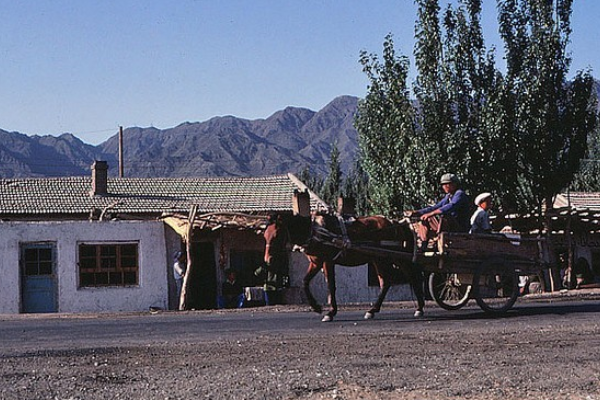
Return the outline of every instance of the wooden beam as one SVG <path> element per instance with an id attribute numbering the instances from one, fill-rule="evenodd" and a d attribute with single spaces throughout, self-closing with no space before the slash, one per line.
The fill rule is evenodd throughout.
<path id="1" fill-rule="evenodd" d="M 190 301 L 189 278 L 193 273 L 193 263 L 191 247 L 191 242 L 193 230 L 194 221 L 196 217 L 197 209 L 197 205 L 192 205 L 189 212 L 187 229 L 186 236 L 186 244 L 187 262 L 186 271 L 183 282 L 182 289 L 179 301 L 179 310 L 186 310 L 190 309 Z"/>

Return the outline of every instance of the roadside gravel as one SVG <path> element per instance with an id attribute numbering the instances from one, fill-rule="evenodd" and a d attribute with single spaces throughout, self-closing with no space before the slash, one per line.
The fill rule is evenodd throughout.
<path id="1" fill-rule="evenodd" d="M 424 321 L 418 331 L 404 332 L 400 329 L 358 334 L 340 329 L 328 337 L 295 332 L 266 334 L 237 340 L 229 337 L 180 343 L 148 343 L 143 345 L 28 352 L 15 355 L 0 354 L 0 398 L 8 400 L 39 399 L 297 399 L 323 400 L 328 399 L 367 400 L 376 399 L 443 400 L 466 399 L 551 399 L 600 400 L 600 322 L 593 319 L 572 323 L 535 323 L 527 329 L 508 323 L 500 325 L 481 320 L 464 328 L 446 328 L 439 324 L 433 326 Z M 274 309 L 273 312 L 303 312 L 295 307 Z"/>

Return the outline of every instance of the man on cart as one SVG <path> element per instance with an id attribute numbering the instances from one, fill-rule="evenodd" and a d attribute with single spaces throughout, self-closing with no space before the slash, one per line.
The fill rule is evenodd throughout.
<path id="1" fill-rule="evenodd" d="M 430 240 L 435 239 L 440 232 L 468 232 L 470 228 L 470 203 L 467 195 L 460 187 L 460 181 L 457 176 L 451 173 L 446 173 L 441 178 L 440 183 L 445 195 L 439 202 L 434 205 L 417 210 L 407 212 L 410 217 L 419 217 L 419 222 L 416 228 L 417 234 L 421 242 L 422 250 L 425 250 Z"/>

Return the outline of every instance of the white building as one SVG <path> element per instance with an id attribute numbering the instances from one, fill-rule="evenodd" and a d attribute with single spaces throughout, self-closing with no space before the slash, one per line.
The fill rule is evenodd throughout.
<path id="1" fill-rule="evenodd" d="M 253 271 L 263 258 L 264 240 L 255 228 L 262 224 L 270 213 L 292 213 L 292 196 L 295 190 L 307 191 L 306 187 L 291 174 L 256 178 L 109 178 L 107 163 L 96 161 L 92 167 L 92 175 L 87 177 L 0 179 L 0 313 L 140 311 L 153 307 L 165 309 L 177 307 L 172 269 L 172 254 L 183 249 L 188 238 L 198 274 L 192 283 L 199 294 L 195 308 L 214 308 L 226 268 L 235 268 L 246 286 L 254 285 Z M 352 268 L 337 268 L 338 301 L 342 303 L 371 301 L 377 297 L 378 289 L 374 282 L 369 283 L 367 266 Z M 307 262 L 303 254 L 293 253 L 290 276 L 291 287 L 286 290 L 286 301 L 297 304 L 304 301 L 301 286 Z M 322 277 L 313 281 L 313 292 L 322 303 L 326 302 L 326 288 Z M 410 290 L 404 286 L 393 289 L 387 298 L 394 300 L 410 297 Z M 193 205 L 197 211 L 190 239 L 186 233 L 186 222 Z M 326 206 L 317 196 L 309 191 L 312 210 Z M 244 218 L 233 217 L 222 219 L 224 213 L 244 213 Z M 222 214 L 217 225 L 212 213 Z"/>

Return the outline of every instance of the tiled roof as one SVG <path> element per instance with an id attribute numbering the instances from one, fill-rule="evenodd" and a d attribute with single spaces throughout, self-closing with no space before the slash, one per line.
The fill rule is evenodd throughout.
<path id="1" fill-rule="evenodd" d="M 577 209 L 581 209 L 600 210 L 600 193 L 596 192 L 574 192 L 566 194 L 559 194 L 556 199 L 554 203 L 554 207 L 557 208 L 568 207 L 569 205 L 573 208 Z"/>
<path id="2" fill-rule="evenodd" d="M 108 209 L 112 212 L 141 214 L 145 213 L 180 212 L 188 212 L 191 204 L 197 204 L 199 214 L 220 211 L 230 211 L 252 213 L 292 211 L 292 195 L 295 190 L 304 190 L 305 186 L 292 174 L 284 175 L 250 178 L 108 178 L 108 195 L 90 195 L 92 184 L 92 177 L 0 179 L 0 217 L 15 216 L 87 214 Z M 311 208 L 321 207 L 324 203 L 311 192 Z"/>
<path id="3" fill-rule="evenodd" d="M 546 211 L 546 216 L 550 218 L 551 223 L 552 233 L 563 233 L 566 231 L 581 232 L 600 233 L 600 193 L 596 192 L 571 192 L 557 195 L 553 204 L 553 209 Z M 509 225 L 518 231 L 523 232 L 537 233 L 540 227 L 540 219 L 537 213 L 522 215 L 508 215 L 501 218 L 497 218 L 494 222 L 494 228 L 498 230 L 504 226 Z"/>

